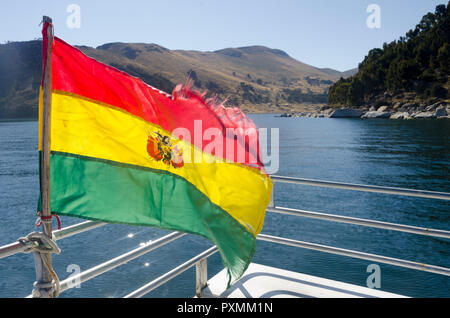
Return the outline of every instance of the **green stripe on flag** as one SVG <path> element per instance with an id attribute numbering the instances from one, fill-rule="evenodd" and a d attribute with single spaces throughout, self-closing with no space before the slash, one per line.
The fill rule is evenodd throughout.
<path id="1" fill-rule="evenodd" d="M 211 240 L 219 249 L 225 266 L 234 279 L 240 277 L 246 269 L 255 251 L 255 237 L 241 224 L 220 207 L 214 204 L 201 192 L 193 185 L 184 179 L 169 172 L 76 155 L 52 152 L 51 157 L 51 207 L 54 214 L 78 217 L 93 220 L 133 225 L 153 226 L 171 230 L 186 232 L 199 235 Z"/>

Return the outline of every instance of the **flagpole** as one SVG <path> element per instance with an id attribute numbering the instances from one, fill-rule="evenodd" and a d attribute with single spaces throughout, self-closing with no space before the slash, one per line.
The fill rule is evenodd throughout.
<path id="1" fill-rule="evenodd" d="M 50 169 L 51 117 L 52 63 L 53 29 L 52 19 L 46 16 L 43 17 L 44 29 L 47 23 L 48 25 L 46 30 L 47 34 L 47 44 L 43 85 L 43 102 L 42 125 L 40 128 L 42 132 L 41 167 L 40 179 L 41 193 L 41 217 L 43 228 L 43 232 L 48 238 L 52 238 L 51 208 L 50 203 Z M 36 276 L 35 288 L 37 289 L 36 297 L 54 297 L 55 293 L 52 290 L 52 282 L 53 278 L 52 273 L 52 253 L 43 253 L 35 252 Z"/>
<path id="2" fill-rule="evenodd" d="M 51 18 L 44 16 L 42 21 L 45 23 L 49 23 L 47 30 L 47 49 L 43 87 L 43 111 L 42 144 L 41 180 L 42 192 L 42 214 L 45 218 L 51 216 L 50 197 L 50 149 L 51 137 L 50 133 L 51 123 L 50 117 L 51 113 L 51 100 L 52 78 L 52 61 L 53 27 Z M 51 222 L 43 222 L 44 233 L 50 237 L 52 234 L 52 227 Z"/>

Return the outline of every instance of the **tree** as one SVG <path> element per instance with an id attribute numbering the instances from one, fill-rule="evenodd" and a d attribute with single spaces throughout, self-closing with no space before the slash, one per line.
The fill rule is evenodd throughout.
<path id="1" fill-rule="evenodd" d="M 404 37 L 400 37 L 399 41 L 394 41 L 390 43 L 383 43 L 382 48 L 371 49 L 358 67 L 358 73 L 347 79 L 341 79 L 329 88 L 328 101 L 330 105 L 342 105 L 346 104 L 355 106 L 366 100 L 375 100 L 376 96 L 386 91 L 414 92 L 418 97 L 426 98 L 432 96 L 443 98 L 448 95 L 445 88 L 450 86 L 449 74 L 450 62 L 450 2 L 446 5 L 440 5 L 436 7 L 435 13 L 429 13 L 425 14 L 415 28 L 408 31 Z"/>
<path id="2" fill-rule="evenodd" d="M 448 42 L 447 42 L 438 50 L 437 61 L 444 72 L 449 73 L 450 63 L 450 46 Z"/>

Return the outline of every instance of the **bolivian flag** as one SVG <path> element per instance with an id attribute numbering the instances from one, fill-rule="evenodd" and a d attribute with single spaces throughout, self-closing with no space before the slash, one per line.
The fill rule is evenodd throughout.
<path id="1" fill-rule="evenodd" d="M 266 207 L 269 202 L 272 185 L 259 156 L 258 133 L 253 123 L 238 109 L 214 105 L 186 87 L 177 87 L 171 95 L 155 89 L 139 79 L 90 58 L 55 36 L 52 48 L 52 55 L 50 192 L 52 213 L 62 215 L 122 224 L 152 226 L 200 235 L 212 241 L 219 249 L 224 264 L 233 279 L 240 277 L 250 262 L 255 250 L 255 237 L 262 229 Z M 46 63 L 47 23 L 45 23 L 43 32 L 44 54 L 42 62 Z M 40 102 L 40 121 L 42 122 L 42 92 Z M 230 138 L 228 130 L 234 131 L 235 135 Z M 38 149 L 42 149 L 41 132 Z M 181 136 L 174 131 L 184 132 Z"/>

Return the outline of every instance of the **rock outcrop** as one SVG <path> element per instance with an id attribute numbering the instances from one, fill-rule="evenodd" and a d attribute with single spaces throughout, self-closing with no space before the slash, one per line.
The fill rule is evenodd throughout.
<path id="1" fill-rule="evenodd" d="M 331 118 L 360 118 L 364 113 L 365 112 L 357 109 L 343 108 L 341 109 L 337 109 L 330 113 L 329 116 Z"/>
<path id="2" fill-rule="evenodd" d="M 361 118 L 390 118 L 391 114 L 390 112 L 384 111 L 370 111 L 368 112 L 366 112 L 363 116 L 362 114 Z"/>
<path id="3" fill-rule="evenodd" d="M 309 112 L 291 113 L 293 114 L 286 113 L 278 117 L 289 117 L 326 118 L 352 118 L 373 119 L 378 118 L 401 119 L 411 119 L 415 118 L 419 119 L 450 118 L 450 104 L 443 102 L 437 102 L 430 105 L 413 103 L 406 103 L 398 102 L 393 106 L 382 106 L 377 108 L 373 107 L 361 107 L 357 109 L 345 108 L 336 109 L 325 106 L 321 107 L 316 107 L 315 111 Z"/>
<path id="4" fill-rule="evenodd" d="M 437 118 L 444 117 L 448 116 L 449 114 L 446 107 L 441 106 L 437 108 L 436 107 L 435 115 Z"/>
<path id="5" fill-rule="evenodd" d="M 392 114 L 390 117 L 390 119 L 410 119 L 412 118 L 410 114 L 407 112 L 399 112 Z"/>

